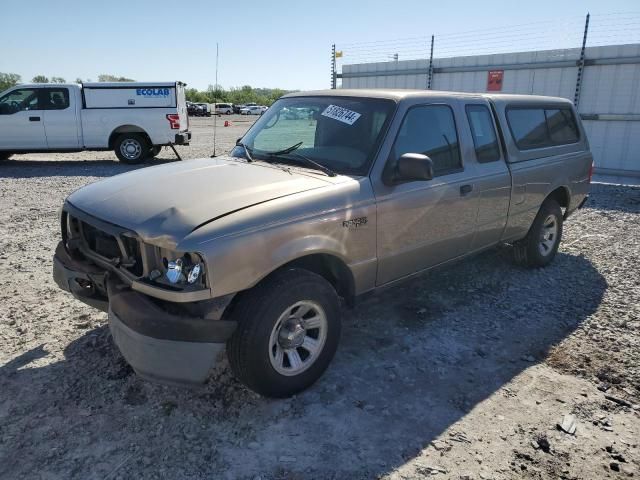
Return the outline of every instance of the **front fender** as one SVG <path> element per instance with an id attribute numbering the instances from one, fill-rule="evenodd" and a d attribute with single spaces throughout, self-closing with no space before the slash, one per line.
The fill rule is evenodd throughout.
<path id="1" fill-rule="evenodd" d="M 343 225 L 348 212 L 342 211 L 314 219 L 253 233 L 245 236 L 235 236 L 220 238 L 208 244 L 202 253 L 206 258 L 210 286 L 215 297 L 248 289 L 254 286 L 271 273 L 286 264 L 307 256 L 317 254 L 326 254 L 337 258 L 347 266 L 354 277 L 356 292 L 372 288 L 375 283 L 375 216 L 367 224 L 354 228 L 348 228 Z"/>

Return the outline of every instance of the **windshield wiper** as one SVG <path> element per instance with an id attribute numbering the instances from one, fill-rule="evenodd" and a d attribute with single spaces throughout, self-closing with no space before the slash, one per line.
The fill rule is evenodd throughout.
<path id="1" fill-rule="evenodd" d="M 278 151 L 271 152 L 267 152 L 270 154 L 276 156 L 286 154 L 288 154 L 299 148 L 299 147 L 303 145 L 303 141 L 289 147 Z"/>
<path id="2" fill-rule="evenodd" d="M 243 148 L 245 152 L 245 157 L 249 163 L 253 162 L 254 161 L 251 153 L 251 149 L 244 143 L 242 142 L 238 142 L 236 145 L 243 147 Z"/>
<path id="3" fill-rule="evenodd" d="M 264 153 L 270 158 L 288 155 L 302 160 L 313 168 L 320 170 L 328 176 L 335 177 L 337 174 L 327 167 L 319 163 L 314 160 L 299 153 L 295 152 L 304 142 L 299 142 L 284 149 L 276 151 L 268 151 Z"/>
<path id="4" fill-rule="evenodd" d="M 313 168 L 321 171 L 330 177 L 334 177 L 338 175 L 334 171 L 310 158 L 296 152 L 290 152 L 286 154 L 286 155 L 302 160 Z M 274 153 L 268 154 L 273 157 L 280 156 Z M 279 155 L 285 155 L 284 153 Z"/>

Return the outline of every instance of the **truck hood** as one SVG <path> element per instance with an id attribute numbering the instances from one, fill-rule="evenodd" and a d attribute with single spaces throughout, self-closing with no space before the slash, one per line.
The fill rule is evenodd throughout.
<path id="1" fill-rule="evenodd" d="M 148 242 L 166 248 L 174 248 L 181 239 L 198 228 L 226 215 L 278 198 L 326 186 L 330 183 L 315 175 L 302 173 L 293 169 L 289 172 L 279 168 L 261 163 L 251 164 L 225 157 L 220 158 L 191 160 L 142 169 L 112 177 L 89 185 L 78 190 L 68 197 L 67 201 L 77 208 L 92 216 L 135 232 Z"/>

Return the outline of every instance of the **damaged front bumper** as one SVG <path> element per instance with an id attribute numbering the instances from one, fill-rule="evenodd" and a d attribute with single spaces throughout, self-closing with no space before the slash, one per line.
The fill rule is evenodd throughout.
<path id="1" fill-rule="evenodd" d="M 110 329 L 116 344 L 127 361 L 142 378 L 172 384 L 191 384 L 204 382 L 227 340 L 231 337 L 237 325 L 235 321 L 222 319 L 222 315 L 232 296 L 208 300 L 204 306 L 207 314 L 198 315 L 188 311 L 184 303 L 176 304 L 152 298 L 131 288 L 114 275 L 107 272 L 92 264 L 74 259 L 60 242 L 54 257 L 53 277 L 60 288 L 71 293 L 79 300 L 108 313 Z"/>

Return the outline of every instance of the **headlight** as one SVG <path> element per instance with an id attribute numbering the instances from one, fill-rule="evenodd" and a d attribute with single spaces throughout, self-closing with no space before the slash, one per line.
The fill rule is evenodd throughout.
<path id="1" fill-rule="evenodd" d="M 182 274 L 183 261 L 180 257 L 174 261 L 169 261 L 167 269 L 166 276 L 169 281 L 174 284 L 179 282 L 182 279 L 184 279 L 183 272 Z"/>
<path id="2" fill-rule="evenodd" d="M 200 280 L 204 271 L 203 264 L 198 255 L 196 254 L 186 254 L 177 258 L 162 258 L 166 269 L 165 276 L 167 281 L 172 284 L 195 284 Z"/>

